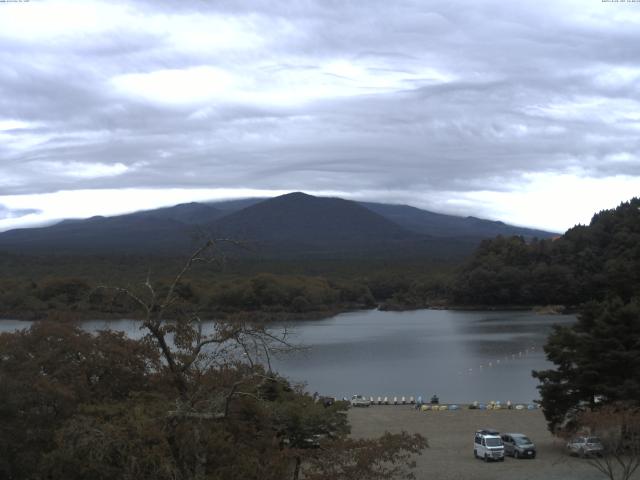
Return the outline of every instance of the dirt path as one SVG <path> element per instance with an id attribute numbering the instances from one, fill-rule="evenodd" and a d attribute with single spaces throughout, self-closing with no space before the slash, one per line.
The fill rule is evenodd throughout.
<path id="1" fill-rule="evenodd" d="M 417 459 L 416 479 L 457 480 L 562 480 L 566 479 L 599 480 L 605 477 L 588 464 L 588 460 L 571 457 L 564 452 L 565 442 L 555 439 L 547 430 L 541 410 L 527 411 L 503 410 L 496 411 L 463 409 L 458 411 L 420 412 L 409 406 L 372 406 L 368 408 L 351 408 L 349 414 L 353 437 L 373 437 L 388 431 L 393 433 L 405 430 L 411 433 L 419 433 L 427 437 L 430 447 Z M 508 456 L 504 462 L 485 463 L 473 457 L 473 444 L 474 432 L 482 428 L 494 428 L 501 432 L 523 433 L 528 435 L 537 446 L 538 456 L 532 460 L 516 460 Z M 633 477 L 640 479 L 640 474 Z"/>

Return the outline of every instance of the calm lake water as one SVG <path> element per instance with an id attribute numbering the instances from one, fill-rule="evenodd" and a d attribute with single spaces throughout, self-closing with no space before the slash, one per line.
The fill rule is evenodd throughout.
<path id="1" fill-rule="evenodd" d="M 295 380 L 306 381 L 309 390 L 342 397 L 358 393 L 370 396 L 421 396 L 428 398 L 437 393 L 441 401 L 461 403 L 494 400 L 528 402 L 539 397 L 531 371 L 551 366 L 545 359 L 542 347 L 554 323 L 569 324 L 576 321 L 574 316 L 537 315 L 531 312 L 479 312 L 436 310 L 419 310 L 407 312 L 366 311 L 342 314 L 326 320 L 287 323 L 294 329 L 295 342 L 311 346 L 306 350 L 278 358 L 275 363 L 278 370 Z"/>
<path id="2" fill-rule="evenodd" d="M 275 369 L 295 382 L 306 382 L 308 391 L 341 397 L 358 393 L 370 396 L 422 396 L 426 398 L 437 393 L 443 403 L 499 400 L 517 402 L 529 402 L 537 398 L 536 380 L 531 377 L 531 370 L 548 368 L 542 348 L 553 324 L 570 324 L 576 320 L 573 316 L 538 315 L 530 312 L 479 312 L 436 310 L 419 310 L 408 312 L 363 311 L 342 314 L 324 320 L 287 322 L 274 326 L 278 328 L 285 326 L 292 331 L 290 341 L 307 348 L 276 357 L 273 362 Z M 139 323 L 130 320 L 84 322 L 83 327 L 90 331 L 105 329 L 120 330 L 135 338 L 140 336 Z M 0 321 L 0 331 L 11 331 L 29 326 L 28 322 Z"/>

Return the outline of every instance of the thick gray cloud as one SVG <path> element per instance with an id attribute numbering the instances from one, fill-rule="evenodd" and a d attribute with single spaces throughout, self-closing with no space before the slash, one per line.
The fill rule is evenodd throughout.
<path id="1" fill-rule="evenodd" d="M 448 210 L 468 210 L 472 192 L 508 192 L 525 185 L 532 175 L 570 175 L 581 178 L 640 177 L 640 4 L 571 1 L 477 2 L 333 2 L 325 0 L 305 2 L 122 2 L 36 2 L 0 6 L 0 196 L 102 188 L 242 188 L 347 192 L 355 196 L 403 201 Z M 443 196 L 466 198 L 466 203 L 446 203 Z M 490 215 L 492 207 L 474 206 L 475 210 Z"/>

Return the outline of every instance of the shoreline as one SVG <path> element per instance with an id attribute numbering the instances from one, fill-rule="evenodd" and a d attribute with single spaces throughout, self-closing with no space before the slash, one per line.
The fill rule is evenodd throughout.
<path id="1" fill-rule="evenodd" d="M 377 308 L 382 311 L 396 311 L 435 310 L 468 311 L 478 311 L 482 312 L 499 311 L 530 311 L 539 314 L 564 315 L 576 313 L 577 307 L 569 307 L 562 305 L 443 305 L 439 304 L 420 306 L 407 306 L 382 304 Z"/>
<path id="2" fill-rule="evenodd" d="M 201 317 L 211 320 L 218 318 L 227 319 L 235 317 L 246 317 L 255 316 L 260 317 L 256 321 L 267 323 L 290 321 L 321 320 L 333 317 L 344 313 L 369 311 L 373 310 L 395 312 L 407 312 L 421 310 L 444 310 L 470 312 L 492 312 L 496 311 L 515 312 L 532 312 L 542 315 L 569 315 L 577 313 L 575 307 L 568 307 L 560 305 L 533 306 L 507 305 L 494 306 L 490 305 L 440 305 L 418 306 L 391 306 L 383 304 L 371 307 L 355 306 L 303 312 L 282 311 L 278 312 L 260 311 L 216 312 L 209 312 Z M 30 322 L 47 320 L 74 323 L 89 321 L 106 321 L 127 319 L 134 320 L 142 320 L 142 317 L 131 312 L 120 312 L 111 314 L 104 312 L 82 312 L 52 311 L 40 315 L 36 312 L 13 313 L 6 315 L 0 315 L 0 321 L 21 321 Z"/>

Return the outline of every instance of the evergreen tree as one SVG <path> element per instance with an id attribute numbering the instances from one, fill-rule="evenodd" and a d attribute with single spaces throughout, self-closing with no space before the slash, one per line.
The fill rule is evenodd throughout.
<path id="1" fill-rule="evenodd" d="M 594 215 L 588 226 L 579 225 L 570 229 L 561 237 L 550 240 L 534 240 L 528 243 L 521 237 L 500 237 L 482 242 L 471 259 L 461 268 L 453 287 L 453 301 L 458 304 L 497 305 L 532 305 L 559 304 L 576 306 L 593 299 L 602 301 L 614 294 L 627 302 L 633 297 L 640 295 L 640 198 L 635 198 L 613 209 L 602 211 Z"/>
<path id="2" fill-rule="evenodd" d="M 545 349 L 548 359 L 556 365 L 554 370 L 534 371 L 533 375 L 541 381 L 539 389 L 542 398 L 541 402 L 550 430 L 554 431 L 572 421 L 580 411 L 600 405 L 623 403 L 632 406 L 640 406 L 640 299 L 636 297 L 626 304 L 619 298 L 602 302 L 591 302 L 585 306 L 575 325 L 556 327 L 548 340 Z"/>

